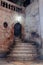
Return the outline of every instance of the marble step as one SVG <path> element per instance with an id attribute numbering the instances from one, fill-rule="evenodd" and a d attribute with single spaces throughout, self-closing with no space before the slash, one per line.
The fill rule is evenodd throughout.
<path id="1" fill-rule="evenodd" d="M 31 60 L 37 57 L 37 51 L 35 46 L 30 43 L 25 43 L 24 41 L 24 43 L 19 39 L 15 39 L 17 40 L 15 45 L 10 55 L 8 56 L 11 57 L 15 60 Z"/>

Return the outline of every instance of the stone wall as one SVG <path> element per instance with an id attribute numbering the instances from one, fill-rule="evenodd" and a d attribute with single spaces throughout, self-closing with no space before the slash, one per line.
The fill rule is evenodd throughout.
<path id="1" fill-rule="evenodd" d="M 5 8 L 0 6 L 0 52 L 2 52 L 3 50 L 3 52 L 7 50 L 8 50 L 9 45 L 11 45 L 13 41 L 14 37 L 13 32 L 14 31 L 13 28 L 15 23 L 20 22 L 22 25 L 24 21 L 24 14 L 18 13 Z M 7 28 L 4 28 L 4 22 L 7 22 L 8 26 Z"/>
<path id="2" fill-rule="evenodd" d="M 40 19 L 41 31 L 42 43 L 42 47 L 41 51 L 42 55 L 42 60 L 43 58 L 43 6 L 42 8 L 43 4 L 43 0 L 39 0 L 39 9 L 40 15 Z"/>
<path id="3" fill-rule="evenodd" d="M 29 36 L 32 31 L 34 31 L 38 33 L 40 36 L 40 25 L 39 12 L 39 6 L 37 1 L 33 3 L 28 6 L 27 7 L 25 12 L 26 14 L 26 19 L 25 26 L 25 30 L 27 33 L 27 39 L 29 39 Z"/>

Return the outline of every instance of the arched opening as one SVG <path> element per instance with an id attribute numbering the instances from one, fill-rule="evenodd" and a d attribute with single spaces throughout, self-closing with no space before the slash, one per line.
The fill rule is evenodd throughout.
<path id="1" fill-rule="evenodd" d="M 22 30 L 22 26 L 19 22 L 15 24 L 14 27 L 14 36 L 17 37 L 21 37 Z"/>

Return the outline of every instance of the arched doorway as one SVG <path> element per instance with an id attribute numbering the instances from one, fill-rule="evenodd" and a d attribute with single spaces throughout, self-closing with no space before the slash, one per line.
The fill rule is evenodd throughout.
<path id="1" fill-rule="evenodd" d="M 22 26 L 18 21 L 14 26 L 14 36 L 17 37 L 21 37 L 22 31 Z"/>

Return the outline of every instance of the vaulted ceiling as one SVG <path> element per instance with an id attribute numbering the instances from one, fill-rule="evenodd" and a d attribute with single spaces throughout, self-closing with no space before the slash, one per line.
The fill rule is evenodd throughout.
<path id="1" fill-rule="evenodd" d="M 27 7 L 30 3 L 30 0 L 7 0 L 17 4 L 21 6 Z"/>

